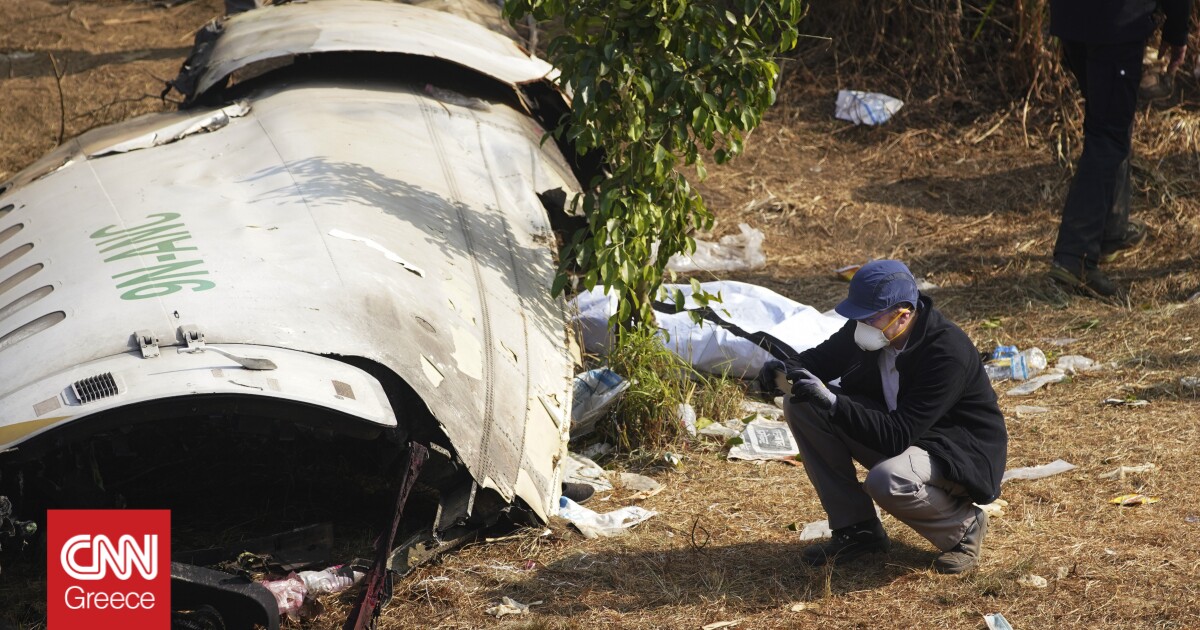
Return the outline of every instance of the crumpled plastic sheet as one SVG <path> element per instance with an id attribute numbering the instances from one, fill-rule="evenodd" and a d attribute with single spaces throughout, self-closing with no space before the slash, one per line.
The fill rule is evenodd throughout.
<path id="1" fill-rule="evenodd" d="M 570 435 L 572 439 L 583 437 L 593 432 L 596 422 L 624 393 L 630 386 L 629 381 L 607 367 L 601 367 L 576 375 L 573 387 L 572 420 Z"/>
<path id="2" fill-rule="evenodd" d="M 888 120 L 904 106 L 903 101 L 887 95 L 878 93 L 871 93 L 855 90 L 839 90 L 835 108 L 835 117 L 839 119 L 870 126 L 882 124 Z"/>
<path id="3" fill-rule="evenodd" d="M 560 497 L 560 504 L 559 515 L 573 524 L 586 538 L 609 537 L 621 535 L 630 528 L 655 516 L 657 512 L 636 506 L 628 506 L 603 514 L 595 512 L 577 503 L 566 497 Z"/>
<path id="4" fill-rule="evenodd" d="M 700 240 L 696 240 L 696 251 L 690 255 L 676 254 L 669 259 L 666 269 L 679 273 L 703 271 L 735 271 L 757 269 L 765 266 L 766 258 L 761 246 L 766 238 L 763 232 L 744 223 L 739 223 L 740 234 L 723 236 L 716 243 Z"/>
<path id="5" fill-rule="evenodd" d="M 1036 466 L 1007 470 L 1002 477 L 1002 483 L 1014 479 L 1021 479 L 1030 480 L 1043 478 L 1059 474 L 1076 468 L 1076 466 L 1061 459 L 1057 459 L 1049 463 Z"/>
<path id="6" fill-rule="evenodd" d="M 592 460 L 577 453 L 569 452 L 568 457 L 563 460 L 564 466 L 563 482 L 582 483 L 592 486 L 597 492 L 610 491 L 614 488 L 606 471 Z"/>

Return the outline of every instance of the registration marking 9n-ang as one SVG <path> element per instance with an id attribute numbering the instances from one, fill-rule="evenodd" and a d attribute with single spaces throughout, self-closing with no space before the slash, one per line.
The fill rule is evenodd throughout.
<path id="1" fill-rule="evenodd" d="M 186 245 L 193 238 L 181 222 L 174 222 L 182 216 L 177 213 L 159 213 L 146 216 L 150 221 L 141 225 L 120 229 L 114 224 L 93 232 L 90 236 L 96 243 L 105 263 L 119 263 L 127 259 L 137 260 L 143 256 L 153 256 L 160 264 L 147 267 L 141 266 L 115 274 L 112 278 L 119 281 L 116 288 L 125 290 L 120 297 L 126 300 L 134 300 L 165 296 L 186 288 L 196 292 L 214 288 L 217 284 L 197 276 L 206 276 L 210 273 L 201 267 L 205 262 L 194 254 L 186 254 L 187 260 L 177 260 L 185 252 L 197 252 L 198 247 Z"/>

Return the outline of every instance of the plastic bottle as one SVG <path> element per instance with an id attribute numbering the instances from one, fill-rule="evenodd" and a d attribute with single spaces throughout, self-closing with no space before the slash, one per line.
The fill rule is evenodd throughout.
<path id="1" fill-rule="evenodd" d="M 1008 379 L 1025 380 L 1045 370 L 1047 366 L 1047 360 L 1043 352 L 1037 348 L 1032 348 L 1006 356 L 996 356 L 1002 349 L 1015 348 L 1010 346 L 998 348 L 993 354 L 993 359 L 984 364 L 985 370 L 989 378 L 994 381 Z"/>
<path id="2" fill-rule="evenodd" d="M 296 575 L 302 580 L 308 594 L 317 596 L 327 594 L 340 592 L 348 588 L 363 578 L 364 573 L 354 571 L 343 565 L 338 565 L 319 571 L 303 571 Z"/>

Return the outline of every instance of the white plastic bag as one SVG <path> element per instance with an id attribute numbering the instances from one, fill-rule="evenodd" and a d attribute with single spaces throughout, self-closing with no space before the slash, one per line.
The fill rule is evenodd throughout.
<path id="1" fill-rule="evenodd" d="M 580 505 L 566 497 L 560 497 L 560 506 L 559 515 L 574 524 L 586 538 L 608 537 L 620 535 L 633 526 L 655 516 L 657 512 L 634 506 L 629 506 L 604 514 L 600 514 Z"/>
<path id="2" fill-rule="evenodd" d="M 574 382 L 572 410 L 572 422 L 570 437 L 574 439 L 589 434 L 593 431 L 596 422 L 614 402 L 616 402 L 630 385 L 628 381 L 608 368 L 604 367 L 591 370 L 576 376 Z"/>
<path id="3" fill-rule="evenodd" d="M 870 93 L 854 90 L 840 90 L 837 97 L 835 113 L 836 118 L 852 122 L 856 124 L 877 125 L 886 122 L 894 114 L 900 110 L 904 103 L 898 99 L 887 95 L 876 93 Z"/>
<path id="4" fill-rule="evenodd" d="M 721 237 L 717 243 L 696 240 L 696 252 L 690 255 L 677 254 L 671 257 L 666 268 L 671 271 L 679 272 L 712 271 L 735 271 L 762 268 L 767 260 L 761 246 L 765 238 L 764 233 L 744 223 L 739 223 L 740 234 Z"/>

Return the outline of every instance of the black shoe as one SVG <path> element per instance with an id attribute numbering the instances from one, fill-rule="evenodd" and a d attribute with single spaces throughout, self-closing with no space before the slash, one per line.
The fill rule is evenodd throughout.
<path id="1" fill-rule="evenodd" d="M 1120 289 L 1098 268 L 1083 268 L 1077 273 L 1058 262 L 1052 262 L 1048 275 L 1052 280 L 1068 287 L 1083 295 L 1105 299 L 1114 297 L 1120 293 Z"/>
<path id="2" fill-rule="evenodd" d="M 1144 223 L 1132 219 L 1127 222 L 1123 235 L 1119 240 L 1103 242 L 1100 261 L 1105 263 L 1114 261 L 1122 251 L 1137 249 L 1147 238 L 1147 229 Z"/>
<path id="3" fill-rule="evenodd" d="M 583 504 L 595 494 L 595 488 L 588 484 L 582 483 L 562 482 L 562 495 L 570 499 L 578 504 Z"/>
<path id="4" fill-rule="evenodd" d="M 822 566 L 828 563 L 844 562 L 871 553 L 886 553 L 890 548 L 890 542 L 880 522 L 876 518 L 850 526 L 833 530 L 831 539 L 828 543 L 810 545 L 803 550 L 801 557 L 802 561 L 811 566 Z"/>
<path id="5" fill-rule="evenodd" d="M 982 551 L 982 545 L 988 529 L 988 517 L 982 510 L 976 509 L 976 521 L 967 530 L 959 544 L 950 550 L 941 553 L 934 563 L 934 568 L 937 572 L 945 574 L 957 574 L 966 572 L 977 568 Z"/>

